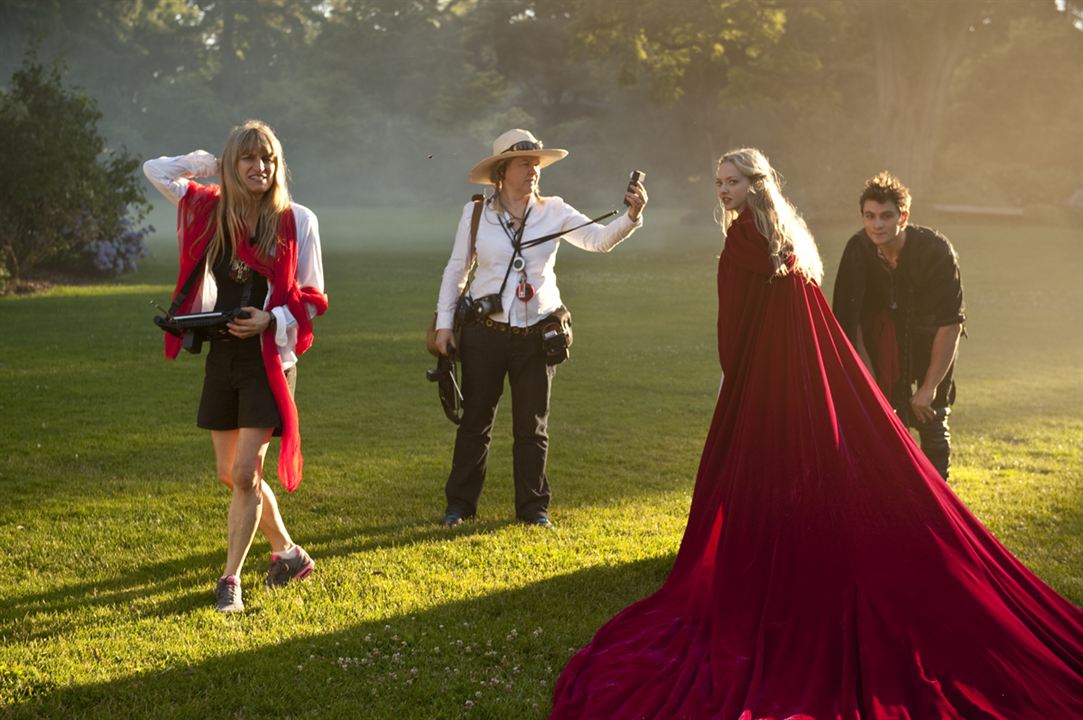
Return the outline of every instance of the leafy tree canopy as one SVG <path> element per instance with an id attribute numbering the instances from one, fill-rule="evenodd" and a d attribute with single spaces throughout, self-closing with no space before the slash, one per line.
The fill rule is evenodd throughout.
<path id="1" fill-rule="evenodd" d="M 12 77 L 9 89 L 0 92 L 0 135 L 6 139 L 0 146 L 0 198 L 0 251 L 5 271 L 17 280 L 42 267 L 58 267 L 69 271 L 114 274 L 132 269 L 142 250 L 142 232 L 132 228 L 144 218 L 148 209 L 136 161 L 122 148 L 109 148 L 96 128 L 101 115 L 92 99 L 63 85 L 61 65 L 42 66 L 29 55 Z"/>

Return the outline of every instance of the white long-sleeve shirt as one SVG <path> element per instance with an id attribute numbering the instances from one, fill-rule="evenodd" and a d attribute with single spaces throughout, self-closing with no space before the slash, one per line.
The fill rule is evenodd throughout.
<path id="1" fill-rule="evenodd" d="M 490 316 L 492 320 L 520 327 L 532 326 L 552 313 L 562 304 L 554 269 L 557 252 L 563 239 L 581 249 L 593 252 L 608 252 L 642 226 L 642 215 L 635 223 L 625 213 L 609 224 L 592 223 L 559 238 L 523 249 L 526 279 L 536 290 L 533 298 L 525 302 L 515 297 L 520 274 L 513 269 L 509 274 L 502 300 L 504 311 Z M 478 266 L 469 294 L 474 298 L 498 293 L 513 255 L 513 244 L 499 223 L 509 221 L 509 215 L 498 213 L 486 202 L 479 224 L 476 247 Z M 444 271 L 437 307 L 437 329 L 452 329 L 455 305 L 468 276 L 471 219 L 475 203 L 471 201 L 465 205 L 457 230 L 452 252 Z M 589 218 L 556 195 L 539 199 L 532 197 L 528 204 L 529 211 L 522 239 L 523 243 L 588 222 Z"/>
<path id="2" fill-rule="evenodd" d="M 190 179 L 218 176 L 219 172 L 217 159 L 207 151 L 197 150 L 186 155 L 148 160 L 143 165 L 144 174 L 160 193 L 177 207 L 187 192 Z M 298 255 L 296 276 L 299 287 L 313 287 L 324 292 L 324 277 L 317 217 L 309 208 L 292 202 L 297 231 Z M 276 322 L 276 342 L 284 370 L 296 364 L 297 320 L 286 306 L 267 307 L 273 292 L 273 284 L 269 280 L 264 310 L 273 314 Z M 210 264 L 205 262 L 203 279 L 199 294 L 193 305 L 193 312 L 208 312 L 213 310 L 217 299 L 217 285 Z M 305 303 L 310 319 L 316 315 L 315 307 Z"/>

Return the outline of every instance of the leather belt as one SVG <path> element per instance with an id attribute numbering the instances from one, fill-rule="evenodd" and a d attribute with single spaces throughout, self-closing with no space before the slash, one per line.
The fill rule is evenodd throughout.
<path id="1" fill-rule="evenodd" d="M 540 322 L 532 326 L 526 327 L 511 326 L 510 324 L 493 321 L 491 318 L 487 317 L 480 321 L 481 325 L 507 334 L 528 336 L 540 332 L 544 323 Z"/>

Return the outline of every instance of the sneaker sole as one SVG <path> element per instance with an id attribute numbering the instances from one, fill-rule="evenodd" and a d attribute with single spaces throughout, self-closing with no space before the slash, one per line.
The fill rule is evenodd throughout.
<path id="1" fill-rule="evenodd" d="M 291 581 L 296 580 L 303 580 L 307 578 L 313 571 L 315 566 L 315 562 L 310 562 L 309 564 L 302 568 L 299 572 L 292 576 Z"/>

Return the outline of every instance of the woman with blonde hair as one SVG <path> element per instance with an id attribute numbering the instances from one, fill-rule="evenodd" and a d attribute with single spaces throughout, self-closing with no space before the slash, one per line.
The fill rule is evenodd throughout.
<path id="1" fill-rule="evenodd" d="M 282 436 L 278 470 L 282 486 L 291 492 L 301 483 L 302 464 L 296 407 L 293 400 L 297 359 L 312 343 L 312 318 L 327 309 L 317 218 L 307 207 L 291 202 L 281 144 L 270 126 L 252 119 L 231 131 L 220 160 L 201 149 L 184 156 L 158 158 L 144 163 L 144 173 L 156 188 L 179 209 L 180 270 L 174 295 L 174 314 L 240 310 L 223 337 L 210 340 L 197 425 L 211 431 L 219 480 L 231 489 L 226 566 L 216 586 L 216 608 L 224 614 L 244 610 L 239 575 L 258 526 L 270 543 L 272 552 L 266 583 L 270 588 L 309 576 L 315 565 L 309 554 L 293 542 L 283 522 L 275 495 L 263 477 L 263 462 L 272 435 Z M 181 337 L 165 335 L 165 357 L 174 359 L 183 345 Z M 221 186 L 196 183 L 194 179 L 220 175 Z"/>
<path id="2" fill-rule="evenodd" d="M 818 285 L 821 265 L 812 236 L 779 189 L 778 178 L 761 152 L 743 148 L 720 158 L 716 179 L 725 243 L 718 264 L 718 349 L 724 380 L 702 456 L 685 533 L 673 567 L 661 590 L 617 614 L 569 663 L 556 684 L 552 719 L 855 720 L 990 718 L 1000 720 L 1083 717 L 1083 613 L 1037 578 L 1002 546 L 950 490 L 893 413 L 835 319 Z"/>

